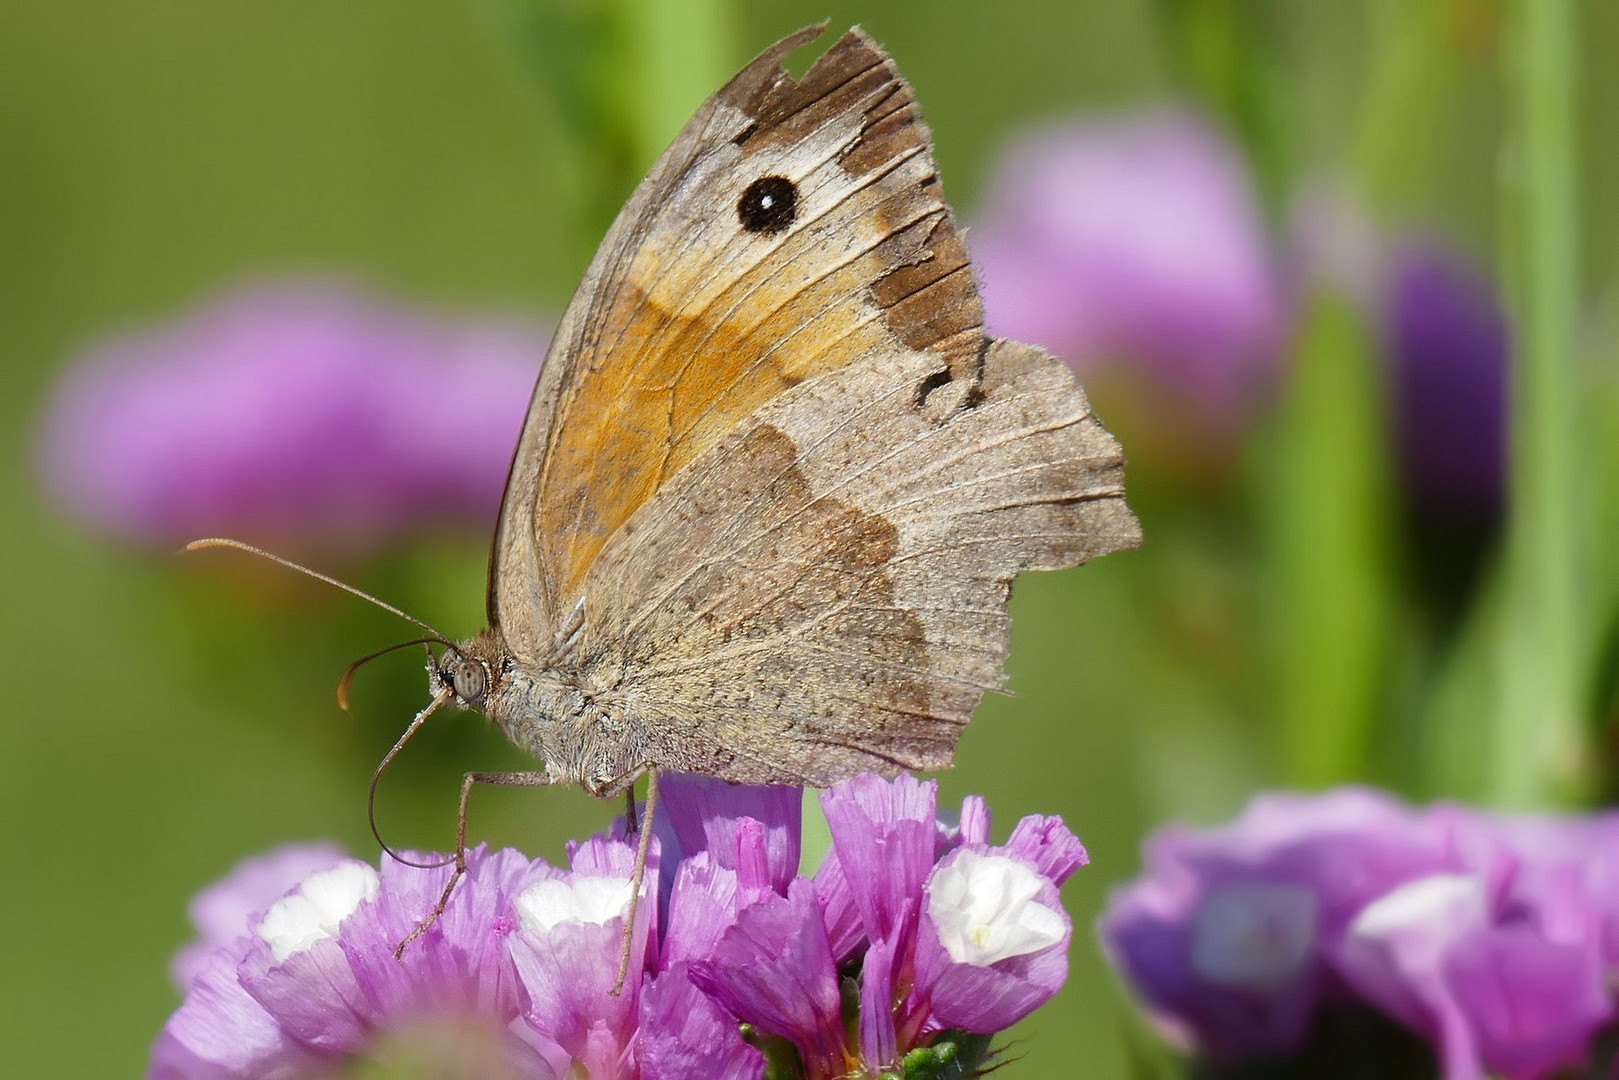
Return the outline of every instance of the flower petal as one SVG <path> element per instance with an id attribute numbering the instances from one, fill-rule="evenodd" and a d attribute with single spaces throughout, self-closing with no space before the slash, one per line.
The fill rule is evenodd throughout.
<path id="1" fill-rule="evenodd" d="M 839 986 L 832 953 L 811 883 L 802 879 L 792 882 L 785 897 L 769 897 L 741 912 L 735 925 L 722 936 L 711 959 L 692 962 L 691 979 L 737 1018 L 790 1041 L 800 1050 L 809 1078 L 842 1076 L 853 1067 L 844 1040 Z"/>
<path id="2" fill-rule="evenodd" d="M 763 1054 L 742 1039 L 737 1021 L 691 981 L 688 964 L 680 963 L 666 970 L 648 988 L 642 999 L 641 1025 L 636 1038 L 636 1053 L 643 1080 L 762 1080 L 766 1064 Z"/>
<path id="3" fill-rule="evenodd" d="M 765 832 L 765 848 L 772 887 L 781 894 L 798 872 L 801 851 L 803 788 L 775 785 L 739 785 L 693 774 L 671 773 L 660 777 L 662 813 L 683 857 L 705 850 L 713 852 L 719 866 L 735 869 L 737 847 L 735 833 L 738 822 L 749 818 L 761 824 Z"/>

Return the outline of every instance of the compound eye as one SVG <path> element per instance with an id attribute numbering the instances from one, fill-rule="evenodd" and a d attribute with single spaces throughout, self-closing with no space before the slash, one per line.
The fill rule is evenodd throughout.
<path id="1" fill-rule="evenodd" d="M 455 666 L 452 675 L 453 686 L 456 694 L 464 701 L 473 702 L 480 702 L 486 693 L 487 685 L 485 670 L 482 664 L 475 661 L 466 661 Z"/>

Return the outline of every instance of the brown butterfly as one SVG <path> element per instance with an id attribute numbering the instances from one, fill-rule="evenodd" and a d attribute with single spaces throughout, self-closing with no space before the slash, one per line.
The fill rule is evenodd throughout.
<path id="1" fill-rule="evenodd" d="M 458 820 L 457 877 L 464 865 L 467 798 L 475 784 L 576 784 L 603 798 L 628 791 L 645 775 L 651 815 L 659 770 L 699 773 L 738 783 L 825 786 L 866 771 L 941 770 L 984 693 L 1003 685 L 1010 582 L 1021 570 L 1062 568 L 1139 543 L 1139 525 L 1124 502 L 1123 457 L 1065 365 L 1036 347 L 985 337 L 981 301 L 961 235 L 945 202 L 914 94 L 883 50 L 856 28 L 795 81 L 781 63 L 822 28 L 801 30 L 768 49 L 699 109 L 618 215 L 561 321 L 538 381 L 504 494 L 488 577 L 488 630 L 445 648 L 431 671 L 432 700 L 409 731 L 445 702 L 482 711 L 544 769 L 465 777 Z"/>

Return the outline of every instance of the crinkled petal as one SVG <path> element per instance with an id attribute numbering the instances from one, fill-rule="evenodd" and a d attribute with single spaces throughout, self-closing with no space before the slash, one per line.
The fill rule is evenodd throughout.
<path id="1" fill-rule="evenodd" d="M 468 874 L 458 883 L 440 917 L 396 959 L 393 952 L 437 905 L 453 868 L 422 869 L 387 861 L 382 868 L 383 888 L 375 901 L 361 908 L 343 929 L 342 943 L 374 1017 L 407 1016 L 425 1013 L 488 1016 L 508 1021 L 520 1009 L 515 976 L 504 941 L 517 928 L 511 902 L 524 885 L 550 869 L 509 848 L 492 854 L 481 846 L 468 852 Z"/>
<path id="2" fill-rule="evenodd" d="M 606 834 L 597 834 L 583 841 L 569 841 L 567 848 L 573 873 L 594 876 L 633 879 L 639 850 L 639 834 L 628 834 L 626 823 L 621 815 Z M 657 960 L 657 944 L 661 935 L 661 911 L 660 894 L 663 858 L 660 840 L 654 832 L 647 851 L 642 884 L 642 900 L 636 906 L 636 938 L 631 964 L 632 972 L 653 969 Z M 552 874 L 561 875 L 562 871 L 552 870 Z"/>
<path id="3" fill-rule="evenodd" d="M 821 800 L 832 834 L 834 848 L 869 940 L 892 939 L 901 930 L 896 917 L 908 900 L 914 905 L 935 862 L 936 834 L 936 784 L 902 774 L 890 782 L 868 773 L 823 791 Z"/>
<path id="4" fill-rule="evenodd" d="M 280 1023 L 243 989 L 236 976 L 236 960 L 227 950 L 215 950 L 194 977 L 183 1005 L 168 1020 L 152 1051 L 146 1080 L 222 1080 L 226 1078 L 271 1078 L 295 1076 L 300 1070 L 314 1070 L 322 1058 L 289 1036 Z"/>
<path id="5" fill-rule="evenodd" d="M 799 1050 L 811 1078 L 841 1076 L 852 1066 L 845 1046 L 837 971 L 811 883 L 801 878 L 790 885 L 787 896 L 768 898 L 742 911 L 735 925 L 721 938 L 710 959 L 692 962 L 691 979 L 738 1019 L 791 1041 Z"/>
<path id="6" fill-rule="evenodd" d="M 979 967 L 963 964 L 948 964 L 937 971 L 931 987 L 931 1021 L 937 1028 L 955 1028 L 986 1034 L 1004 1031 L 1049 1001 L 1066 981 L 1068 970 L 1068 941 L 1031 957 L 1014 958 L 992 967 Z"/>
<path id="7" fill-rule="evenodd" d="M 958 843 L 965 845 L 988 844 L 992 821 L 992 816 L 986 800 L 982 796 L 970 795 L 963 799 L 958 826 Z"/>
<path id="8" fill-rule="evenodd" d="M 894 1012 L 894 983 L 895 949 L 889 943 L 878 941 L 872 943 L 865 956 L 861 971 L 859 1033 L 859 1043 L 863 1062 L 872 1070 L 893 1070 L 898 1059 L 898 1036 Z"/>
<path id="9" fill-rule="evenodd" d="M 514 933 L 508 942 L 516 970 L 530 1001 L 525 1017 L 538 1031 L 561 1046 L 572 1058 L 582 1060 L 591 1054 L 600 1059 L 604 1039 L 611 1038 L 615 1050 L 628 1047 L 636 1027 L 641 972 L 633 963 L 620 995 L 612 995 L 619 967 L 624 922 L 621 916 L 602 923 L 572 922 L 561 924 L 542 934 L 526 930 Z"/>
<path id="10" fill-rule="evenodd" d="M 1088 864 L 1089 856 L 1081 841 L 1064 823 L 1061 817 L 1031 815 L 1020 820 L 1002 850 L 1032 864 L 1040 874 L 1060 886 L 1078 869 Z"/>
<path id="11" fill-rule="evenodd" d="M 682 961 L 708 955 L 720 937 L 734 922 L 739 904 L 739 888 L 735 871 L 715 864 L 710 853 L 705 851 L 681 862 L 675 873 L 675 881 L 663 945 L 662 966 L 666 969 Z"/>
<path id="12" fill-rule="evenodd" d="M 338 939 L 328 938 L 317 942 L 278 963 L 267 944 L 256 941 L 237 971 L 242 987 L 296 1040 L 327 1053 L 352 1055 L 365 1047 L 375 1017 L 370 999 L 361 986 Z"/>
<path id="13" fill-rule="evenodd" d="M 853 891 L 838 859 L 836 850 L 828 851 L 813 880 L 834 955 L 840 967 L 855 957 L 866 947 L 867 939 L 859 908 L 856 904 Z"/>
<path id="14" fill-rule="evenodd" d="M 671 773 L 660 776 L 661 813 L 683 857 L 705 850 L 713 852 L 720 866 L 736 869 L 736 825 L 742 819 L 751 819 L 763 825 L 770 880 L 776 892 L 783 893 L 798 871 L 801 853 L 803 788 L 774 785 L 739 785 L 693 774 Z"/>
<path id="15" fill-rule="evenodd" d="M 688 964 L 681 963 L 665 970 L 643 994 L 641 1021 L 635 1052 L 645 1080 L 762 1080 L 766 1063 L 762 1053 L 742 1039 L 738 1022 L 691 981 Z"/>
<path id="16" fill-rule="evenodd" d="M 189 915 L 199 934 L 199 940 L 183 948 L 175 957 L 170 968 L 171 978 L 183 992 L 216 948 L 229 945 L 251 932 L 251 927 L 271 905 L 311 874 L 332 868 L 347 858 L 339 845 L 326 843 L 284 845 L 268 853 L 241 861 L 226 878 L 200 891 L 189 904 Z"/>
<path id="17" fill-rule="evenodd" d="M 926 1013 L 925 1030 L 957 1028 L 985 1035 L 1005 1030 L 1051 999 L 1066 981 L 1072 928 L 1067 912 L 1062 908 L 1056 886 L 1047 882 L 1036 897 L 1043 910 L 1055 913 L 1060 921 L 1061 939 L 1036 951 L 1006 958 L 986 965 L 955 961 L 939 938 L 939 929 L 930 914 L 921 917 L 916 935 L 914 1000 L 909 1004 L 914 1028 Z"/>

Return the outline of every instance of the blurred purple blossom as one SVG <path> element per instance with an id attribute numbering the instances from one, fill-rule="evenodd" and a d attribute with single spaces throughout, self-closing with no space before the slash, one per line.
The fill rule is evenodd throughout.
<path id="1" fill-rule="evenodd" d="M 1532 819 L 1485 815 L 1452 805 L 1419 812 L 1373 792 L 1345 789 L 1319 796 L 1262 795 L 1232 824 L 1213 830 L 1168 829 L 1148 841 L 1146 877 L 1117 892 L 1099 926 L 1104 945 L 1166 1036 L 1217 1065 L 1303 1057 L 1326 1010 L 1356 1006 L 1380 1011 L 1429 1040 L 1448 1080 L 1533 1080 L 1588 1060 L 1595 1033 L 1619 1018 L 1610 982 L 1619 968 L 1619 938 L 1619 814 L 1585 819 Z"/>
<path id="2" fill-rule="evenodd" d="M 1406 486 L 1414 508 L 1438 515 L 1494 519 L 1504 499 L 1510 339 L 1505 313 L 1491 283 L 1456 251 L 1435 241 L 1406 241 L 1392 255 L 1385 297 L 1384 328 L 1397 446 Z"/>
<path id="3" fill-rule="evenodd" d="M 1072 122 L 1032 134 L 1003 156 L 969 241 L 982 273 L 987 320 L 992 332 L 1045 345 L 1083 371 L 1115 362 L 1145 372 L 1176 410 L 1225 428 L 1244 417 L 1275 383 L 1289 321 L 1288 298 L 1279 278 L 1250 175 L 1239 153 L 1207 122 L 1191 113 L 1171 111 Z"/>
<path id="4" fill-rule="evenodd" d="M 103 342 L 65 374 L 50 405 L 41 436 L 44 483 L 55 498 L 84 521 L 130 538 L 164 544 L 216 533 L 343 546 L 369 546 L 433 522 L 460 520 L 481 531 L 491 526 L 526 405 L 547 344 L 545 329 L 516 319 L 437 319 L 349 286 L 296 281 L 240 288 L 173 324 Z"/>
<path id="5" fill-rule="evenodd" d="M 1048 1000 L 1064 982 L 1071 926 L 1056 889 L 1086 858 L 1077 840 L 1056 818 L 1026 818 L 1002 847 L 988 845 L 989 817 L 980 799 L 969 800 L 958 828 L 939 824 L 933 783 L 862 777 L 823 793 L 836 851 L 822 873 L 838 876 L 837 901 L 856 913 L 840 955 L 828 927 L 837 923 L 817 882 L 798 875 L 800 790 L 740 787 L 671 775 L 663 781 L 672 845 L 653 844 L 645 895 L 668 899 L 639 907 L 629 974 L 621 995 L 613 995 L 635 855 L 621 819 L 608 834 L 571 845 L 567 870 L 508 851 L 470 853 L 469 873 L 441 918 L 395 962 L 392 949 L 430 908 L 450 873 L 389 864 L 378 870 L 320 849 L 291 850 L 241 871 L 204 895 L 242 915 L 236 934 L 205 929 L 206 955 L 153 1051 L 149 1077 L 269 1077 L 315 1073 L 411 1044 L 412 1033 L 434 1030 L 474 1056 L 476 1075 L 684 1080 L 763 1077 L 767 1063 L 758 1040 L 793 1048 L 806 1080 L 867 1076 L 898 1067 L 907 1054 L 1003 1030 Z M 913 859 L 902 876 L 885 872 L 901 848 Z M 317 869 L 295 881 L 290 871 L 299 863 Z M 987 1042 L 962 1043 L 981 1059 Z"/>
<path id="6" fill-rule="evenodd" d="M 1321 186 L 1305 190 L 1298 198 L 1291 225 L 1293 258 L 1303 277 L 1353 300 L 1376 328 L 1386 368 L 1392 439 L 1407 504 L 1428 524 L 1489 525 L 1499 516 L 1505 494 L 1511 331 L 1503 301 L 1487 273 L 1453 244 L 1431 233 L 1385 231 L 1352 195 Z"/>

